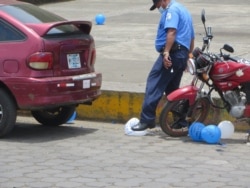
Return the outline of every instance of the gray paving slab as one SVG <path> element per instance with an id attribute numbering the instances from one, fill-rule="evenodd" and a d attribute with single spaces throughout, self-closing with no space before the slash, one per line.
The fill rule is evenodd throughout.
<path id="1" fill-rule="evenodd" d="M 99 122 L 78 121 L 58 127 L 46 127 L 38 125 L 36 121 L 29 117 L 18 117 L 17 125 L 8 138 L 1 139 L 0 144 L 0 188 L 71 188 L 94 187 L 155 187 L 159 188 L 174 187 L 189 188 L 187 187 L 216 188 L 227 188 L 231 187 L 244 188 L 250 187 L 250 178 L 249 163 L 250 145 L 245 142 L 245 133 L 235 133 L 231 138 L 227 139 L 221 140 L 221 144 L 207 144 L 203 142 L 194 142 L 189 137 L 179 138 L 171 138 L 164 134 L 159 128 L 149 131 L 147 135 L 143 136 L 129 136 L 125 135 L 123 124 L 115 124 Z"/>

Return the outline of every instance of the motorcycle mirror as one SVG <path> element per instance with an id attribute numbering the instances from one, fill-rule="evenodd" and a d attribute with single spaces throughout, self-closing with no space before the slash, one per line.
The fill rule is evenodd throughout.
<path id="1" fill-rule="evenodd" d="M 207 29 L 205 23 L 206 20 L 205 15 L 205 11 L 203 8 L 201 14 L 201 19 L 206 33 L 207 38 L 208 36 L 208 34 Z M 204 50 L 203 48 L 202 52 Z"/>
<path id="2" fill-rule="evenodd" d="M 231 53 L 235 52 L 234 51 L 233 47 L 229 46 L 231 45 L 225 44 L 224 43 L 223 49 Z"/>
<path id="3" fill-rule="evenodd" d="M 202 8 L 201 19 L 203 23 L 204 25 L 206 20 L 205 15 L 205 10 L 203 9 Z"/>

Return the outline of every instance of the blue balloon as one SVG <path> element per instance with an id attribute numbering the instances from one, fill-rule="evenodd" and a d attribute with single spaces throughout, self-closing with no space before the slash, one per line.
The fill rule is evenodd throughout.
<path id="1" fill-rule="evenodd" d="M 204 141 L 209 144 L 215 144 L 219 142 L 221 137 L 221 130 L 215 125 L 209 125 L 205 127 L 201 132 L 201 136 Z"/>
<path id="2" fill-rule="evenodd" d="M 97 25 L 103 25 L 106 19 L 104 15 L 102 14 L 97 14 L 95 18 L 95 21 Z"/>
<path id="3" fill-rule="evenodd" d="M 203 123 L 199 122 L 193 122 L 189 128 L 188 132 L 189 134 L 189 135 L 193 141 L 198 141 L 196 142 L 201 141 L 202 141 L 201 134 L 201 132 L 205 126 Z"/>
<path id="4" fill-rule="evenodd" d="M 72 122 L 76 119 L 76 114 L 77 116 L 76 110 L 68 120 L 67 123 L 71 123 Z"/>

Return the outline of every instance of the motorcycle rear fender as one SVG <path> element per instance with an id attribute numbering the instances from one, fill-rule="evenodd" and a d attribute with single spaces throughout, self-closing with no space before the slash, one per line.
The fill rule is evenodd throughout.
<path id="1" fill-rule="evenodd" d="M 193 105 L 195 102 L 196 97 L 199 89 L 197 87 L 193 86 L 185 86 L 183 87 L 178 89 L 174 91 L 167 96 L 167 100 L 170 101 L 174 101 L 186 99 L 189 100 L 189 105 Z"/>

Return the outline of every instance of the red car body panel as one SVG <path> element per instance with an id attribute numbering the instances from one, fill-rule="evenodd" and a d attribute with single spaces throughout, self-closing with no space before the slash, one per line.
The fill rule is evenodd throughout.
<path id="1" fill-rule="evenodd" d="M 1 86 L 7 88 L 15 100 L 18 109 L 26 109 L 28 110 L 49 108 L 70 105 L 76 105 L 87 102 L 91 102 L 100 96 L 101 92 L 102 74 L 95 71 L 94 67 L 95 59 L 95 45 L 93 37 L 89 34 L 91 29 L 91 22 L 85 21 L 61 21 L 46 23 L 23 23 L 10 15 L 1 9 L 2 4 L 25 4 L 17 1 L 0 1 L 0 20 L 14 28 L 24 36 L 24 40 L 12 41 L 0 41 L 0 78 Z M 41 70 L 30 67 L 30 58 L 37 53 L 41 56 L 46 53 L 51 53 L 53 58 L 53 62 L 51 68 Z M 64 34 L 66 35 L 54 34 L 48 35 L 48 32 L 53 30 L 57 31 L 59 27 L 65 26 L 75 27 L 79 34 Z M 76 57 L 72 65 L 69 63 Z"/>
<path id="2" fill-rule="evenodd" d="M 9 86 L 12 93 L 16 94 L 15 97 L 18 102 L 18 105 L 23 109 L 36 109 L 45 108 L 74 104 L 78 104 L 86 102 L 91 101 L 98 97 L 101 93 L 99 89 L 101 84 L 101 74 L 97 75 L 93 73 L 88 76 L 85 74 L 81 76 L 79 75 L 74 77 L 70 76 L 66 77 L 42 78 L 32 78 L 6 79 L 5 81 L 7 86 Z M 87 84 L 90 84 L 90 88 L 83 89 L 83 85 L 87 80 Z"/>

